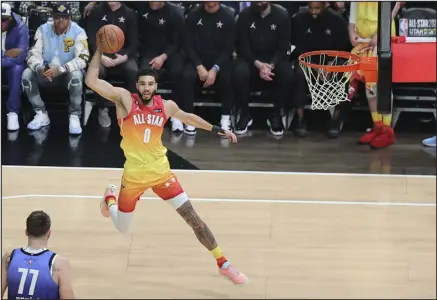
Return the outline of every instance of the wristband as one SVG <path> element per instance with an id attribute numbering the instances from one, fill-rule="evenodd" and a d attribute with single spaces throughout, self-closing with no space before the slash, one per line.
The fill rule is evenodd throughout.
<path id="1" fill-rule="evenodd" d="M 213 124 L 212 131 L 213 132 L 225 134 L 225 132 L 221 127 L 214 125 Z"/>
<path id="2" fill-rule="evenodd" d="M 216 73 L 218 73 L 220 69 L 218 65 L 214 65 L 213 68 L 214 69 Z"/>

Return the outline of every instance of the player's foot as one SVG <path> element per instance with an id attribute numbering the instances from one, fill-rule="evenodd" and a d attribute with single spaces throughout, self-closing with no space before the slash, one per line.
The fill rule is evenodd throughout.
<path id="1" fill-rule="evenodd" d="M 219 273 L 238 286 L 243 286 L 247 284 L 249 280 L 248 279 L 244 274 L 237 271 L 229 262 L 225 262 L 221 268 L 219 268 Z"/>
<path id="2" fill-rule="evenodd" d="M 112 200 L 111 199 L 116 201 L 117 197 L 116 193 L 117 191 L 117 189 L 115 185 L 108 185 L 106 189 L 103 197 L 100 203 L 101 214 L 105 217 L 109 217 L 110 215 L 110 213 L 108 204 L 108 200 Z"/>
<path id="3" fill-rule="evenodd" d="M 393 128 L 390 126 L 384 126 L 379 135 L 374 138 L 371 142 L 370 144 L 371 148 L 376 149 L 380 149 L 385 148 L 395 143 L 395 137 Z"/>
<path id="4" fill-rule="evenodd" d="M 382 124 L 377 123 L 379 124 L 375 124 L 373 128 L 365 134 L 359 139 L 359 144 L 370 144 L 377 136 L 381 134 L 383 126 L 382 125 Z"/>

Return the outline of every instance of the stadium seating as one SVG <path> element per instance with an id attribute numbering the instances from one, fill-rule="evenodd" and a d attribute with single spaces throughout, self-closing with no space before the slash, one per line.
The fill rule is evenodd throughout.
<path id="1" fill-rule="evenodd" d="M 405 83 L 397 83 L 393 85 L 393 128 L 398 121 L 401 114 L 405 112 L 423 112 L 432 113 L 436 118 L 436 108 L 437 92 L 435 84 L 423 83 L 417 83 L 413 84 Z M 65 91 L 56 91 L 50 90 L 50 92 L 41 89 L 42 96 L 46 102 L 48 108 L 53 107 L 58 107 L 65 110 L 68 109 L 68 93 Z M 222 105 L 214 98 L 215 88 L 202 89 L 198 88 L 196 95 L 195 107 L 208 107 L 217 108 Z M 95 103 L 96 95 L 88 87 L 84 86 L 83 99 L 83 113 L 82 122 L 84 126 L 86 125 Z M 262 87 L 258 87 L 251 91 L 251 101 L 248 107 L 268 108 L 272 108 L 273 104 L 266 100 L 264 96 Z M 171 94 L 171 82 L 166 78 L 164 69 L 162 81 L 160 83 L 158 92 L 165 97 Z M 358 93 L 356 97 L 357 100 L 352 107 L 353 110 L 368 110 L 366 102 L 359 100 L 364 97 Z M 22 115 L 24 120 L 29 120 L 30 113 L 27 99 L 23 92 L 23 111 Z M 287 129 L 293 118 L 293 110 L 283 112 L 284 118 L 284 124 Z M 110 75 L 106 79 L 116 86 L 123 86 L 123 81 L 116 76 Z M 6 95 L 8 89 L 7 85 L 2 82 L 2 95 Z M 309 111 L 311 99 L 308 93 L 308 104 L 304 107 Z M 33 31 L 31 31 L 31 46 L 33 43 Z M 330 112 L 333 114 L 333 108 Z"/>

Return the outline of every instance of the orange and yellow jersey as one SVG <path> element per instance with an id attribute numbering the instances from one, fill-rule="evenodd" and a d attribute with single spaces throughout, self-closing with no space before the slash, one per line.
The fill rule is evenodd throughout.
<path id="1" fill-rule="evenodd" d="M 167 118 L 165 114 L 163 99 L 159 96 L 153 96 L 153 105 L 149 106 L 143 105 L 137 94 L 132 94 L 132 108 L 128 116 L 122 119 L 118 119 L 118 123 L 120 128 L 120 133 L 122 137 L 121 146 L 126 159 L 125 166 L 125 176 L 129 174 L 140 172 L 138 180 L 134 179 L 133 181 L 144 181 L 153 182 L 163 176 L 170 171 L 169 163 L 166 155 L 167 149 L 162 143 L 162 135 Z M 146 173 L 149 178 L 144 178 L 144 173 Z"/>

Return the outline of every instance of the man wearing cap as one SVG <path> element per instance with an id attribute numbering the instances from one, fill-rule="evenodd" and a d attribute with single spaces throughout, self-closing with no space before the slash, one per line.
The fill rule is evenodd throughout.
<path id="1" fill-rule="evenodd" d="M 11 11 L 11 6 L 7 3 L 1 3 L 2 13 L 1 12 L 2 47 L 2 76 L 9 85 L 9 96 L 7 102 L 7 130 L 14 131 L 19 129 L 18 115 L 20 110 L 21 102 L 21 78 L 25 65 L 25 59 L 27 55 L 29 47 L 29 32 L 27 27 L 21 18 Z"/>
<path id="2" fill-rule="evenodd" d="M 38 28 L 35 34 L 35 45 L 30 49 L 28 59 L 28 67 L 24 72 L 22 78 L 22 85 L 35 112 L 35 118 L 26 126 L 31 130 L 37 130 L 44 126 L 49 125 L 50 121 L 43 101 L 41 98 L 38 86 L 57 86 L 62 85 L 68 88 L 70 97 L 69 116 L 69 130 L 70 134 L 81 134 L 82 130 L 79 119 L 82 111 L 81 107 L 83 86 L 83 81 L 85 69 L 89 58 L 89 54 L 87 36 L 83 28 L 71 20 L 71 10 L 68 2 L 60 2 L 53 5 L 53 24 L 45 23 Z"/>

